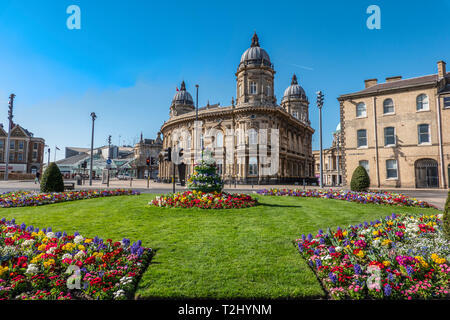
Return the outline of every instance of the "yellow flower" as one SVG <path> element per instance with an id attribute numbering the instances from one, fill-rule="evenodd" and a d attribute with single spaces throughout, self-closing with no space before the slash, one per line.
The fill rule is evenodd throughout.
<path id="1" fill-rule="evenodd" d="M 46 237 L 42 239 L 43 244 L 44 243 L 47 243 L 48 242 L 48 238 Z"/>
<path id="2" fill-rule="evenodd" d="M 55 264 L 55 260 L 53 259 L 49 259 L 47 262 L 46 260 L 43 264 L 45 268 L 46 266 L 46 268 L 54 264 Z"/>
<path id="3" fill-rule="evenodd" d="M 92 239 L 85 239 L 85 243 L 91 243 L 92 241 Z"/>
<path id="4" fill-rule="evenodd" d="M 387 267 L 391 264 L 390 262 L 385 260 L 384 262 L 383 260 L 383 265 Z"/>
<path id="5" fill-rule="evenodd" d="M 84 251 L 85 250 L 85 246 L 81 245 L 78 245 L 78 250 L 83 250 Z"/>
<path id="6" fill-rule="evenodd" d="M 430 267 L 429 266 L 429 265 L 424 259 L 422 256 L 415 256 L 415 260 L 416 258 L 422 266 L 426 268 Z"/>
<path id="7" fill-rule="evenodd" d="M 38 249 L 40 251 L 44 251 L 46 247 L 46 246 L 47 245 L 43 244 L 39 246 Z"/>
<path id="8" fill-rule="evenodd" d="M 8 266 L 2 267 L 0 264 L 0 277 L 9 270 L 9 267 Z"/>
<path id="9" fill-rule="evenodd" d="M 390 220 L 386 223 L 390 226 L 394 224 L 391 220 Z"/>
<path id="10" fill-rule="evenodd" d="M 382 241 L 382 245 L 388 246 L 389 245 L 393 242 L 392 241 L 388 239 L 386 239 Z"/>
<path id="11" fill-rule="evenodd" d="M 349 233 L 346 231 L 345 230 L 342 234 L 344 235 L 342 236 L 345 236 Z"/>
<path id="12" fill-rule="evenodd" d="M 442 264 L 446 262 L 446 259 L 445 258 L 441 258 L 436 254 L 434 252 L 431 256 L 431 259 L 437 264 Z"/>
<path id="13" fill-rule="evenodd" d="M 365 254 L 363 250 L 360 250 L 356 255 L 361 258 L 362 258 L 366 255 Z"/>

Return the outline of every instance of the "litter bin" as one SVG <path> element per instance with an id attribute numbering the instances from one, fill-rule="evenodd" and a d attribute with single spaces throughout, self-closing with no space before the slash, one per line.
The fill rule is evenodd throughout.
<path id="1" fill-rule="evenodd" d="M 78 175 L 76 176 L 77 184 L 78 185 L 82 185 L 82 179 L 80 175 Z"/>

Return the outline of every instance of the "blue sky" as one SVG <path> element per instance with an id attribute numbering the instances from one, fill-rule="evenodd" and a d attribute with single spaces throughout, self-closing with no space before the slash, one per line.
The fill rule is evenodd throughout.
<path id="1" fill-rule="evenodd" d="M 228 106 L 235 93 L 235 73 L 241 55 L 250 45 L 252 33 L 256 30 L 262 47 L 268 52 L 275 67 L 275 90 L 279 103 L 285 88 L 290 84 L 292 73 L 296 73 L 310 100 L 310 116 L 313 128 L 318 129 L 318 112 L 315 106 L 315 92 L 321 90 L 325 93 L 324 120 L 324 147 L 331 145 L 331 134 L 339 121 L 339 105 L 336 99 L 339 95 L 363 89 L 364 79 L 377 78 L 382 81 L 389 76 L 413 77 L 437 72 L 436 62 L 442 59 L 450 63 L 450 47 L 448 21 L 450 14 L 450 0 L 418 1 L 220 1 L 149 1 L 63 0 L 45 1 L 1 0 L 0 8 L 0 121 L 7 125 L 7 105 L 9 93 L 17 94 L 15 105 L 15 121 L 46 140 L 50 147 L 60 146 L 57 159 L 62 158 L 64 146 L 90 146 L 91 111 L 97 112 L 95 146 L 104 145 L 110 133 L 114 144 L 131 143 L 138 140 L 141 130 L 146 138 L 154 138 L 162 123 L 168 119 L 169 105 L 177 87 L 184 78 L 188 89 L 194 97 L 196 82 L 200 85 L 199 104 L 218 103 Z M 73 3 L 81 8 L 81 30 L 68 30 L 66 8 Z M 381 8 L 381 30 L 368 30 L 366 8 L 374 3 Z M 317 149 L 319 139 L 316 133 L 313 138 L 313 149 Z"/>

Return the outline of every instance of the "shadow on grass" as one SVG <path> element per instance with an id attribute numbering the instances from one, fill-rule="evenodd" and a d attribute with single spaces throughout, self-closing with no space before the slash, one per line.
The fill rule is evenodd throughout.
<path id="1" fill-rule="evenodd" d="M 297 205 L 288 205 L 274 204 L 262 203 L 258 202 L 256 206 L 274 207 L 287 208 L 300 208 L 303 206 Z"/>

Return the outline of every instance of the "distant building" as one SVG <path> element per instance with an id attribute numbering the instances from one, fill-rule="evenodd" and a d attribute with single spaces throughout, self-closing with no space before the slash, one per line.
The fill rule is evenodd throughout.
<path id="1" fill-rule="evenodd" d="M 150 158 L 151 161 L 150 170 L 151 171 L 150 178 L 153 179 L 157 177 L 159 172 L 158 167 L 158 156 L 162 149 L 163 142 L 161 138 L 161 133 L 159 132 L 156 139 L 143 139 L 142 134 L 141 135 L 140 142 L 135 145 L 134 150 L 134 155 L 135 159 L 134 163 L 134 167 L 136 170 L 136 174 L 137 178 L 141 179 L 147 177 L 149 168 L 146 162 L 147 158 Z"/>
<path id="2" fill-rule="evenodd" d="M 13 124 L 10 137 L 8 173 L 30 173 L 34 174 L 41 171 L 42 167 L 45 142 L 43 138 L 34 137 L 34 134 L 26 129 L 17 124 Z M 6 151 L 5 147 L 7 140 L 8 133 L 4 130 L 3 125 L 0 125 L 0 172 L 5 172 L 6 164 L 5 159 Z"/>
<path id="3" fill-rule="evenodd" d="M 342 170 L 343 166 L 342 149 L 342 143 L 340 139 L 340 133 L 341 129 L 339 123 L 336 130 L 333 134 L 333 139 L 332 146 L 327 149 L 323 149 L 323 184 L 326 186 L 334 186 L 342 184 Z M 320 150 L 313 150 L 316 177 L 320 184 Z"/>
<path id="4" fill-rule="evenodd" d="M 353 93 L 341 95 L 338 99 L 340 106 L 341 127 L 344 163 L 343 172 L 344 183 L 349 185 L 354 169 L 361 164 L 368 171 L 372 187 L 433 188 L 447 188 L 450 177 L 450 73 L 446 73 L 446 63 L 440 60 L 437 64 L 438 73 L 404 80 L 401 76 L 386 78 L 386 83 L 378 83 L 376 79 L 365 80 L 365 90 Z"/>

